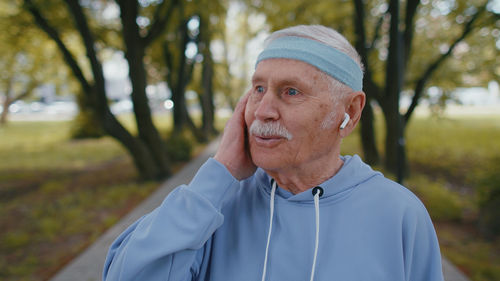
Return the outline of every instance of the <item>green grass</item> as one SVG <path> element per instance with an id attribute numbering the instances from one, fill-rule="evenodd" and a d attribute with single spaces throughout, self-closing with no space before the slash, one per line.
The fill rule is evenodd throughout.
<path id="1" fill-rule="evenodd" d="M 115 141 L 109 137 L 85 140 L 69 140 L 71 122 L 12 122 L 0 129 L 0 230 L 0 280 L 44 280 L 51 276 L 65 263 L 69 261 L 119 219 L 158 187 L 158 182 L 140 182 L 131 160 L 124 149 Z M 124 120 L 129 128 L 133 126 L 132 122 Z M 162 124 L 165 131 L 168 127 Z"/>
<path id="2" fill-rule="evenodd" d="M 16 122 L 0 128 L 0 167 L 0 171 L 13 170 L 46 170 L 82 168 L 98 164 L 114 158 L 124 154 L 125 150 L 109 137 L 92 140 L 78 140 L 68 141 L 71 123 L 67 122 Z"/>
<path id="3" fill-rule="evenodd" d="M 493 281 L 500 280 L 500 240 L 492 241 L 486 240 L 477 234 L 475 224 L 463 224 L 459 227 L 455 224 L 442 222 L 436 224 L 436 227 L 442 252 L 449 259 L 473 281 Z"/>
<path id="4" fill-rule="evenodd" d="M 481 175 L 482 171 L 489 168 L 488 164 L 491 160 L 500 156 L 500 146 L 498 141 L 500 138 L 500 115 L 480 118 L 467 118 L 463 117 L 445 118 L 438 119 L 434 118 L 425 120 L 417 119 L 410 123 L 407 135 L 408 147 L 408 154 L 413 165 L 430 168 L 432 173 L 443 176 L 454 177 L 457 181 L 461 181 L 467 185 L 475 183 Z"/>

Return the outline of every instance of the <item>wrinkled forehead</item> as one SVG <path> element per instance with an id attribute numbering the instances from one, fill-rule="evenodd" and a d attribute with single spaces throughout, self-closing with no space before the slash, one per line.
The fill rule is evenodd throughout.
<path id="1" fill-rule="evenodd" d="M 311 79 L 316 80 L 326 74 L 316 67 L 314 66 L 299 60 L 290 59 L 286 58 L 271 58 L 259 62 L 255 69 L 254 73 L 252 77 L 252 81 L 257 80 L 261 80 L 266 79 L 270 77 L 280 77 L 287 80 L 296 80 Z"/>
<path id="2" fill-rule="evenodd" d="M 306 63 L 316 68 L 351 88 L 355 91 L 361 91 L 362 87 L 363 73 L 360 67 L 351 57 L 336 49 L 315 40 L 301 37 L 291 36 L 285 36 L 273 40 L 259 55 L 256 62 L 256 69 L 262 61 L 280 58 L 296 60 Z"/>

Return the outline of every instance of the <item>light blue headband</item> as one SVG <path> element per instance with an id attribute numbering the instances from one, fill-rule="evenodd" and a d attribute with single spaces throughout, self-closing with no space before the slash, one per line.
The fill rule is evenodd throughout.
<path id="1" fill-rule="evenodd" d="M 292 36 L 280 37 L 272 41 L 259 55 L 255 67 L 261 61 L 274 58 L 283 58 L 299 60 L 307 63 L 315 67 L 341 82 L 350 87 L 355 91 L 361 91 L 362 87 L 363 73 L 358 64 L 352 58 L 340 51 L 332 47 L 326 45 L 318 41 L 302 37 Z"/>

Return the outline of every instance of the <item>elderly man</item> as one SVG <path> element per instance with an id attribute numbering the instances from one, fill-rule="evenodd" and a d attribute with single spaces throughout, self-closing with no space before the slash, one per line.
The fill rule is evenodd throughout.
<path id="1" fill-rule="evenodd" d="M 443 280 L 438 242 L 430 219 L 423 205 L 411 192 L 374 171 L 357 156 L 340 156 L 341 139 L 352 132 L 358 122 L 365 103 L 365 96 L 362 90 L 362 66 L 356 51 L 338 32 L 322 26 L 297 26 L 273 33 L 267 41 L 267 46 L 258 58 L 251 89 L 240 101 L 227 125 L 216 155 L 202 166 L 190 184 L 176 188 L 156 210 L 140 219 L 119 236 L 110 249 L 103 274 L 104 280 L 284 280 L 288 281 L 321 280 L 398 280 L 428 281 Z"/>

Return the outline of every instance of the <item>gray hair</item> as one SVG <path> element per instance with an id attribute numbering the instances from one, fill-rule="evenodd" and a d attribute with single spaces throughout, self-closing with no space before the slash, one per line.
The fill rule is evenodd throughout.
<path id="1" fill-rule="evenodd" d="M 332 29 L 321 25 L 298 25 L 274 32 L 266 39 L 265 44 L 266 47 L 275 39 L 286 36 L 294 36 L 307 38 L 318 41 L 342 52 L 352 58 L 363 72 L 364 68 L 358 53 L 343 35 Z M 351 88 L 336 79 L 321 71 L 322 78 L 328 82 L 328 89 L 332 94 L 332 98 L 333 102 L 338 102 L 343 97 L 349 93 L 354 92 Z"/>

